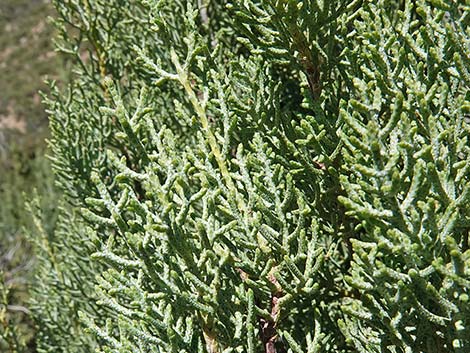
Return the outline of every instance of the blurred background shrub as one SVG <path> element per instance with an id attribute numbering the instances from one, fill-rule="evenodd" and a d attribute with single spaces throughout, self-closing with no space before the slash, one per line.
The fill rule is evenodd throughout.
<path id="1" fill-rule="evenodd" d="M 30 245 L 26 238 L 26 229 L 31 227 L 32 218 L 24 204 L 36 194 L 45 212 L 43 225 L 46 233 L 50 233 L 55 225 L 57 192 L 54 186 L 50 164 L 45 155 L 47 150 L 45 140 L 48 136 L 47 117 L 41 102 L 40 91 L 47 92 L 46 80 L 64 81 L 64 64 L 55 51 L 52 39 L 54 30 L 47 17 L 54 14 L 49 0 L 0 0 L 0 6 L 0 352 L 35 352 L 34 342 L 34 328 L 30 319 L 27 301 L 27 293 L 35 261 Z"/>

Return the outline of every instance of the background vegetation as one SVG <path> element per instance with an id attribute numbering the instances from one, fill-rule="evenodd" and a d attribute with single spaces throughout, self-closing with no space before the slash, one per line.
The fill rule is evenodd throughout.
<path id="1" fill-rule="evenodd" d="M 1 0 L 0 5 L 0 352 L 19 351 L 34 351 L 33 339 L 34 331 L 26 302 L 28 285 L 34 263 L 34 259 L 24 229 L 29 224 L 31 217 L 25 206 L 25 201 L 36 188 L 46 210 L 45 225 L 47 233 L 53 226 L 55 221 L 55 204 L 56 194 L 48 160 L 44 156 L 46 148 L 45 139 L 48 135 L 47 117 L 38 91 L 48 91 L 44 79 L 61 80 L 63 71 L 58 69 L 62 64 L 53 48 L 52 38 L 54 30 L 46 18 L 54 13 L 50 1 L 38 0 Z M 16 327 L 16 331 L 12 331 L 11 327 Z"/>

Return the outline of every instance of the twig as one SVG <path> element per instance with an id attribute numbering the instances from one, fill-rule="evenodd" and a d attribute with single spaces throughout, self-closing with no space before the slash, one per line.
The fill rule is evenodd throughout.
<path id="1" fill-rule="evenodd" d="M 23 306 L 19 305 L 7 305 L 7 310 L 13 312 L 21 312 L 27 315 L 31 314 L 30 313 L 30 310 L 27 308 Z"/>

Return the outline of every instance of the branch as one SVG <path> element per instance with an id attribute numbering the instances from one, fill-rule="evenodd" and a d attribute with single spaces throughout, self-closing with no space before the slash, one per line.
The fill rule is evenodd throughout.
<path id="1" fill-rule="evenodd" d="M 27 308 L 23 306 L 19 305 L 7 305 L 7 310 L 13 312 L 21 312 L 27 315 L 31 314 L 30 313 L 30 310 Z"/>

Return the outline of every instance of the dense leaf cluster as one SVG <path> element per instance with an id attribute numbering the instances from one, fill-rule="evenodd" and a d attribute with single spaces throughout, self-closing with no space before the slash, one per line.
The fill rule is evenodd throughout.
<path id="1" fill-rule="evenodd" d="M 48 102 L 53 137 L 51 144 L 56 175 L 67 197 L 68 211 L 64 211 L 55 236 L 42 242 L 41 286 L 35 288 L 35 315 L 40 328 L 39 352 L 227 352 L 466 352 L 470 347 L 468 292 L 470 288 L 469 199 L 470 22 L 468 2 L 444 0 L 390 1 L 248 0 L 229 3 L 222 0 L 174 1 L 69 0 L 56 2 L 60 35 L 57 48 L 77 60 L 75 79 L 66 92 L 56 90 Z"/>

